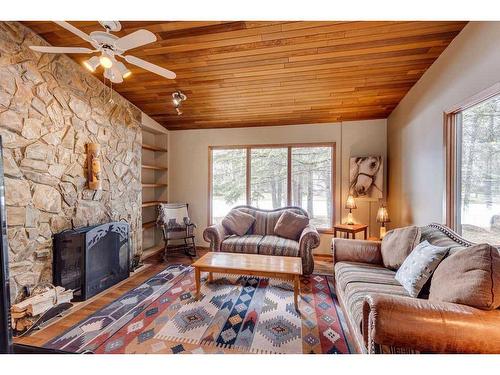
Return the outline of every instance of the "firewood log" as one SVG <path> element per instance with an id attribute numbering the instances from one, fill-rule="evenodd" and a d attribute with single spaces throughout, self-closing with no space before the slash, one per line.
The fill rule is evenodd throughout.
<path id="1" fill-rule="evenodd" d="M 11 307 L 12 325 L 18 331 L 23 331 L 31 326 L 38 316 L 44 313 L 57 304 L 70 302 L 73 297 L 73 290 L 66 290 L 61 287 L 56 287 L 55 289 L 51 289 L 40 294 L 30 297 L 19 303 L 15 304 Z"/>

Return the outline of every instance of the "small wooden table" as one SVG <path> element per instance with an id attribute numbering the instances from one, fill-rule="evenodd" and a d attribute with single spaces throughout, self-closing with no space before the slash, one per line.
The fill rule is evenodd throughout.
<path id="1" fill-rule="evenodd" d="M 352 239 L 355 239 L 355 234 L 362 231 L 364 232 L 364 239 L 366 240 L 368 236 L 368 225 L 360 224 L 337 224 L 339 225 L 334 225 L 333 232 L 334 237 L 337 237 L 337 232 L 340 232 L 347 233 L 347 237 L 348 239 L 350 234 L 352 235 Z"/>
<path id="2" fill-rule="evenodd" d="M 192 264 L 195 269 L 196 293 L 196 297 L 199 298 L 200 292 L 200 282 L 201 272 L 209 272 L 208 282 L 213 282 L 213 272 L 220 273 L 241 274 L 245 275 L 278 278 L 293 281 L 294 287 L 294 299 L 295 307 L 298 311 L 298 299 L 300 283 L 299 276 L 302 275 L 302 262 L 300 258 L 296 257 L 273 256 L 263 255 L 234 253 L 214 252 L 209 252 Z"/>

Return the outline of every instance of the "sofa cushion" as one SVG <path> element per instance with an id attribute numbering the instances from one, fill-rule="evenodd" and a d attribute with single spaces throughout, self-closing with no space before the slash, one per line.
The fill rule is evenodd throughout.
<path id="1" fill-rule="evenodd" d="M 266 255 L 289 256 L 299 256 L 299 243 L 296 241 L 277 236 L 271 235 L 267 235 L 262 238 L 259 244 L 259 254 Z"/>
<path id="2" fill-rule="evenodd" d="M 276 224 L 274 228 L 274 234 L 278 236 L 286 238 L 292 240 L 298 241 L 302 232 L 309 223 L 309 218 L 303 215 L 297 214 L 286 209 L 281 215 Z"/>
<path id="3" fill-rule="evenodd" d="M 381 293 L 406 296 L 408 295 L 404 288 L 394 279 L 395 272 L 382 266 L 362 263 L 350 262 L 340 262 L 335 265 L 335 281 L 338 292 L 338 297 L 343 299 L 342 303 L 345 307 L 349 315 L 348 318 L 357 331 L 357 335 L 362 336 L 362 309 L 364 298 L 367 294 L 374 293 Z"/>
<path id="4" fill-rule="evenodd" d="M 221 251 L 225 252 L 240 253 L 247 253 L 258 254 L 258 246 L 263 237 L 264 236 L 258 235 L 245 235 L 243 236 L 231 236 L 222 241 L 221 247 Z"/>
<path id="5" fill-rule="evenodd" d="M 478 244 L 456 252 L 441 262 L 437 268 L 431 281 L 429 300 L 455 303 L 467 305 L 481 309 L 490 310 L 500 307 L 500 259 L 499 250 L 487 244 Z"/>
<path id="6" fill-rule="evenodd" d="M 369 294 L 385 294 L 403 296 L 408 296 L 407 292 L 401 285 L 387 284 L 356 282 L 347 283 L 345 290 L 343 291 L 344 299 L 343 303 L 350 316 L 351 323 L 358 330 L 358 334 L 362 334 L 363 306 L 364 298 Z"/>
<path id="7" fill-rule="evenodd" d="M 237 209 L 233 209 L 222 219 L 222 224 L 229 234 L 234 234 L 240 236 L 246 234 L 255 221 L 255 218 L 251 215 Z"/>
<path id="8" fill-rule="evenodd" d="M 340 262 L 335 265 L 335 276 L 338 289 L 344 290 L 349 283 L 356 282 L 361 282 L 382 284 L 391 285 L 400 285 L 395 279 L 395 271 L 390 270 L 382 266 L 364 263 L 348 262 Z"/>
<path id="9" fill-rule="evenodd" d="M 408 292 L 410 296 L 417 297 L 426 283 L 432 276 L 439 264 L 447 254 L 450 248 L 431 245 L 429 242 L 425 241 L 416 246 L 416 247 L 408 256 L 398 270 L 395 277 Z"/>
<path id="10" fill-rule="evenodd" d="M 419 227 L 415 226 L 409 226 L 407 227 L 394 229 L 388 232 L 383 239 L 381 245 L 381 253 L 384 266 L 395 271 L 399 268 L 410 253 L 420 241 L 421 231 Z"/>

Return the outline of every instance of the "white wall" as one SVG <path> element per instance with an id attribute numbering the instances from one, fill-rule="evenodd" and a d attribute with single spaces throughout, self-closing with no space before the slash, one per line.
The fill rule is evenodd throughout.
<path id="1" fill-rule="evenodd" d="M 340 216 L 346 214 L 342 207 L 347 196 L 348 184 L 348 170 L 349 156 L 381 155 L 386 159 L 386 119 L 382 120 L 356 121 L 342 123 L 280 126 L 248 128 L 171 131 L 169 135 L 169 201 L 174 202 L 188 202 L 190 206 L 190 214 L 194 222 L 198 225 L 197 236 L 197 243 L 201 246 L 207 246 L 202 237 L 202 232 L 207 225 L 208 213 L 208 146 L 258 144 L 325 142 L 336 142 L 337 165 L 336 188 L 336 223 L 340 222 Z M 355 222 L 366 223 L 370 222 L 370 229 L 373 236 L 378 234 L 378 226 L 375 220 L 378 202 L 364 202 L 357 200 L 358 209 L 353 212 Z M 318 253 L 330 253 L 330 235 L 323 235 Z M 340 174 L 341 169 L 343 177 L 341 190 L 341 181 Z M 339 198 L 342 190 L 342 200 Z"/>
<path id="2" fill-rule="evenodd" d="M 443 223 L 443 192 L 445 179 L 443 137 L 443 114 L 445 110 L 500 81 L 500 22 L 470 22 L 408 93 L 388 118 L 389 191 L 388 189 L 389 209 L 393 227 L 407 225 L 411 223 L 421 225 L 434 221 Z"/>

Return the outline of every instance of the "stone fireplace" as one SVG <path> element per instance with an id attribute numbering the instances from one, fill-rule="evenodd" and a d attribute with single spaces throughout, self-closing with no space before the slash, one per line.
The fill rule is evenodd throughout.
<path id="1" fill-rule="evenodd" d="M 47 45 L 47 43 L 28 28 L 16 22 L 0 22 L 0 134 L 3 138 L 10 269 L 13 301 L 23 286 L 52 280 L 52 235 L 66 229 L 124 220 L 130 225 L 131 249 L 132 254 L 142 251 L 141 214 L 141 111 L 115 92 L 110 103 L 110 89 L 65 55 L 41 54 L 28 49 L 28 45 Z M 102 191 L 87 190 L 85 145 L 91 141 L 101 145 Z"/>

